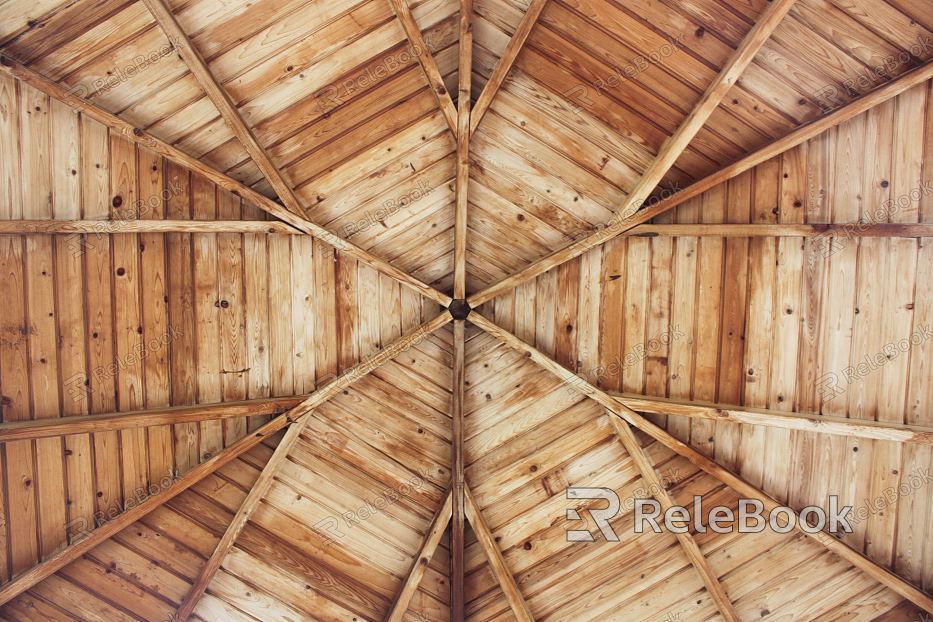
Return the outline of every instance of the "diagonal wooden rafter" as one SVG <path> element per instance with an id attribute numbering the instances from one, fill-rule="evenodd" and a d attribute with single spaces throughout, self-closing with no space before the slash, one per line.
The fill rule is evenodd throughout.
<path id="1" fill-rule="evenodd" d="M 448 491 L 444 501 L 438 510 L 426 534 L 421 548 L 416 556 L 408 575 L 386 618 L 386 622 L 401 622 L 427 568 L 451 519 L 452 511 L 452 491 Z"/>
<path id="2" fill-rule="evenodd" d="M 655 159 L 644 173 L 615 216 L 623 220 L 640 207 L 696 136 L 780 23 L 797 0 L 773 0 L 763 12 L 730 59 L 706 90 L 696 105 L 672 136 L 667 139 Z"/>
<path id="3" fill-rule="evenodd" d="M 601 405 L 628 424 L 633 426 L 688 460 L 700 469 L 724 483 L 744 497 L 761 501 L 768 514 L 780 505 L 775 499 L 657 426 L 609 394 L 582 379 L 529 344 L 475 312 L 469 320 L 507 345 L 524 354 L 537 364 Z M 820 531 L 814 533 L 800 529 L 801 520 L 798 514 L 796 522 L 799 531 L 883 585 L 927 611 L 933 612 L 933 597 L 919 589 L 904 579 L 859 553 L 828 533 Z"/>
<path id="4" fill-rule="evenodd" d="M 412 47 L 413 52 L 422 68 L 441 111 L 450 129 L 456 137 L 458 130 L 457 111 L 443 81 L 435 60 L 427 44 L 406 0 L 388 0 L 400 23 Z"/>
<path id="5" fill-rule="evenodd" d="M 237 511 L 207 562 L 196 578 L 191 589 L 179 607 L 173 622 L 186 622 L 189 618 L 233 545 L 273 482 L 276 474 L 287 458 L 289 451 L 300 436 L 310 416 L 310 412 L 290 426 Z"/>
<path id="6" fill-rule="evenodd" d="M 875 107 L 913 87 L 923 83 L 933 77 L 933 61 L 928 61 L 923 65 L 910 71 L 830 113 L 796 129 L 785 136 L 749 154 L 728 166 L 692 184 L 686 188 L 625 218 L 615 217 L 598 230 L 591 234 L 543 257 L 520 271 L 492 285 L 470 297 L 469 302 L 474 308 L 560 265 L 565 263 L 655 217 L 752 168 L 797 146 L 818 135 Z"/>
<path id="7" fill-rule="evenodd" d="M 147 515 L 268 438 L 292 423 L 287 414 L 283 414 L 231 445 L 208 460 L 197 466 L 177 480 L 167 489 L 148 498 L 90 532 L 84 537 L 3 585 L 0 589 L 0 605 L 3 605 L 90 551 L 100 544 Z"/>
<path id="8" fill-rule="evenodd" d="M 148 498 L 90 532 L 84 537 L 23 573 L 0 587 L 0 607 L 4 604 L 77 559 L 111 537 L 166 503 L 274 434 L 302 419 L 316 408 L 342 391 L 351 384 L 386 362 L 396 357 L 426 337 L 451 321 L 449 313 L 443 313 L 408 333 L 327 383 L 294 408 L 270 421 L 252 433 L 234 443 L 208 460 L 195 467 L 163 491 Z"/>
<path id="9" fill-rule="evenodd" d="M 272 484 L 276 475 L 310 419 L 311 413 L 319 406 L 386 362 L 397 357 L 452 320 L 448 313 L 443 313 L 399 338 L 382 350 L 364 360 L 328 383 L 290 411 L 288 415 L 294 422 L 253 485 L 208 561 L 195 580 L 191 589 L 179 609 L 176 617 L 181 622 L 185 622 L 191 614 L 238 537 Z"/>
<path id="10" fill-rule="evenodd" d="M 509 604 L 516 619 L 520 622 L 534 622 L 534 618 L 511 573 L 508 568 L 491 532 L 468 486 L 465 486 L 465 503 L 466 516 L 473 529 L 478 541 L 486 554 L 493 574 L 497 580 Z"/>
<path id="11" fill-rule="evenodd" d="M 475 132 L 481 121 L 494 100 L 542 12 L 548 0 L 532 0 L 529 5 L 524 15 L 476 102 L 470 122 L 470 133 Z"/>
<path id="12" fill-rule="evenodd" d="M 76 95 L 61 85 L 45 77 L 8 56 L 0 55 L 0 69 L 11 76 L 62 102 L 90 118 L 104 125 L 114 132 L 148 149 L 181 165 L 275 216 L 292 226 L 329 244 L 339 251 L 369 266 L 446 307 L 450 304 L 450 297 L 358 246 L 337 236 L 325 228 L 292 213 L 279 203 L 165 142 L 146 131 L 136 127 L 114 114 Z"/>
<path id="13" fill-rule="evenodd" d="M 204 59 L 181 27 L 171 10 L 163 0 L 142 0 L 166 35 L 169 41 L 178 52 L 201 87 L 218 110 L 230 128 L 287 208 L 293 213 L 299 216 L 304 216 L 304 210 L 293 189 L 287 182 L 251 129 L 245 122 L 234 102 L 213 75 Z"/>
<path id="14" fill-rule="evenodd" d="M 609 413 L 609 419 L 619 439 L 634 462 L 650 490 L 655 491 L 654 496 L 664 512 L 676 505 L 663 485 L 654 467 L 629 426 L 625 422 Z M 692 535 L 688 531 L 684 533 L 675 532 L 675 536 L 680 544 L 689 560 L 700 576 L 726 622 L 739 622 L 738 615 L 724 588 L 703 554 Z"/>
<path id="15" fill-rule="evenodd" d="M 762 13 L 752 28 L 746 35 L 732 56 L 703 94 L 698 102 L 673 134 L 664 142 L 655 158 L 615 214 L 613 220 L 625 220 L 640 208 L 701 129 L 723 99 L 793 6 L 796 0 L 773 0 Z M 476 306 L 518 284 L 510 277 L 470 298 L 470 305 Z M 548 265 L 545 261 L 549 256 L 517 274 L 523 278 L 539 265 Z"/>

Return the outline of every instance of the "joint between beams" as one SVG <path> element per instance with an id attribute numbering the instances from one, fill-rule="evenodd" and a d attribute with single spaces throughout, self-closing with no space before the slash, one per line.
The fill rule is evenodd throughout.
<path id="1" fill-rule="evenodd" d="M 454 299 L 448 307 L 448 311 L 454 320 L 466 320 L 472 311 L 472 309 L 466 299 Z"/>

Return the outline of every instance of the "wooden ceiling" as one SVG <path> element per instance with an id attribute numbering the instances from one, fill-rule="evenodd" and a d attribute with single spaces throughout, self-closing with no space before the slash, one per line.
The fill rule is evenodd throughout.
<path id="1" fill-rule="evenodd" d="M 0 480 L 0 621 L 393 621 L 760 620 L 921 622 L 933 612 L 933 147 L 933 4 L 916 0 L 0 0 Z M 831 495 L 865 513 L 850 534 L 635 533 L 630 510 L 612 520 L 621 541 L 567 542 L 569 508 L 586 518 L 594 501 L 567 499 L 570 486 L 611 488 L 627 501 L 648 491 L 662 504 L 737 505 L 739 498 L 758 498 L 767 506 L 828 506 Z"/>

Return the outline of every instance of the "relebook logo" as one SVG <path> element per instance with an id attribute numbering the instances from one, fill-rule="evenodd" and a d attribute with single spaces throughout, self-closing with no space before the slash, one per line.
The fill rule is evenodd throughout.
<path id="1" fill-rule="evenodd" d="M 798 513 L 790 507 L 778 506 L 767 512 L 763 503 L 756 499 L 740 499 L 736 511 L 732 507 L 719 505 L 710 508 L 704 507 L 702 496 L 694 496 L 692 506 L 670 506 L 662 513 L 661 504 L 653 499 L 637 498 L 634 502 L 634 532 L 639 534 L 649 530 L 659 534 L 666 530 L 675 534 L 691 532 L 704 533 L 711 531 L 715 533 L 759 533 L 768 528 L 778 533 L 787 533 L 798 527 L 807 534 L 827 530 L 830 534 L 853 533 L 848 517 L 853 506 L 840 506 L 838 496 L 830 496 L 828 509 L 818 506 L 808 506 Z M 588 508 L 588 512 L 605 539 L 611 542 L 618 542 L 619 538 L 610 522 L 619 515 L 622 505 L 617 493 L 610 488 L 588 488 L 572 487 L 567 489 L 567 498 L 577 500 L 606 501 L 608 505 L 602 508 Z M 595 542 L 595 533 L 586 529 L 567 529 L 567 540 L 571 542 Z M 570 521 L 585 521 L 578 508 L 569 508 L 566 515 Z"/>

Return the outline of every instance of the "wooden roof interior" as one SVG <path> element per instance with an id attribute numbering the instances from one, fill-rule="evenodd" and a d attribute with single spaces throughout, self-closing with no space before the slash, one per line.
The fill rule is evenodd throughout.
<path id="1" fill-rule="evenodd" d="M 0 0 L 0 621 L 395 621 L 760 620 L 921 622 L 933 609 L 933 4 L 917 0 Z M 613 488 L 624 500 L 649 493 L 662 504 L 737 505 L 739 498 L 760 498 L 766 506 L 828 506 L 831 495 L 865 513 L 850 534 L 633 533 L 630 510 L 612 520 L 621 541 L 567 542 L 568 507 L 587 519 L 598 502 L 567 499 L 569 486 Z"/>

